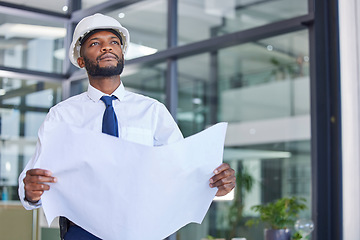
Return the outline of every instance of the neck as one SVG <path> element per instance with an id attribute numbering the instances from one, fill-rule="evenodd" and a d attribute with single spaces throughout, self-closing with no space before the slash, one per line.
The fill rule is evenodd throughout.
<path id="1" fill-rule="evenodd" d="M 120 76 L 118 75 L 114 75 L 116 76 L 106 77 L 98 77 L 88 76 L 89 78 L 90 85 L 97 89 L 106 94 L 111 95 L 119 86 L 121 82 L 120 80 Z"/>

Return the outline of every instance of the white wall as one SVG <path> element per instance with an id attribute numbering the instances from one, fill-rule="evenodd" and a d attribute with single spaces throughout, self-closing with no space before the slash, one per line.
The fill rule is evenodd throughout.
<path id="1" fill-rule="evenodd" d="M 258 144 L 293 141 L 310 140 L 310 104 L 309 77 L 302 77 L 291 80 L 286 80 L 227 90 L 222 92 L 220 98 L 220 106 L 222 121 L 229 121 L 228 129 L 225 142 L 225 146 L 240 146 Z"/>
<path id="2" fill-rule="evenodd" d="M 229 123 L 225 141 L 225 146 L 229 147 L 232 146 L 240 146 L 271 143 L 286 142 L 297 141 L 310 140 L 310 115 L 304 115 L 300 116 L 288 117 L 264 120 L 243 122 L 235 123 Z"/>
<path id="3" fill-rule="evenodd" d="M 310 112 L 310 94 L 309 77 L 302 77 L 295 79 L 289 79 L 239 88 L 230 89 L 222 92 L 220 98 L 220 108 L 222 121 L 237 122 L 249 121 L 265 119 L 269 119 L 287 117 L 295 115 L 308 115 Z M 234 104 L 236 104 L 236 108 L 234 108 Z"/>
<path id="4" fill-rule="evenodd" d="M 360 31 L 359 27 L 360 21 L 360 2 L 357 0 L 349 0 L 347 1 L 339 1 L 340 37 L 341 79 L 342 135 L 343 173 L 343 239 L 360 239 L 360 190 L 359 186 L 360 180 L 360 154 L 359 149 L 360 143 L 359 128 L 360 120 L 359 111 L 360 103 L 359 84 L 360 76 L 359 72 L 360 60 Z"/>

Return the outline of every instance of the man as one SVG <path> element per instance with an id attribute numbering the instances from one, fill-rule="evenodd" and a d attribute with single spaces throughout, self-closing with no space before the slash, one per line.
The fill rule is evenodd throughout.
<path id="1" fill-rule="evenodd" d="M 120 78 L 124 65 L 124 56 L 129 44 L 129 33 L 119 22 L 112 18 L 101 14 L 96 14 L 82 19 L 75 29 L 69 55 L 71 61 L 75 66 L 86 69 L 89 80 L 88 92 L 69 98 L 50 109 L 45 121 L 61 121 L 79 127 L 116 136 L 126 140 L 152 146 L 158 146 L 172 143 L 184 139 L 175 122 L 163 104 L 153 99 L 137 94 L 126 91 Z M 41 197 L 44 191 L 48 191 L 50 187 L 48 183 L 56 183 L 57 179 L 49 170 L 36 168 L 38 156 L 41 150 L 41 142 L 38 142 L 35 154 L 19 177 L 19 195 L 25 209 L 33 209 L 41 206 Z M 235 186 L 234 170 L 230 168 L 228 164 L 223 164 L 213 171 L 215 175 L 208 181 L 211 188 L 218 187 L 217 196 L 223 196 L 230 192 Z M 64 240 L 79 239 L 100 239 L 79 227 L 71 223 L 68 231 L 65 235 Z M 43 126 L 39 130 L 39 136 L 43 135 Z"/>

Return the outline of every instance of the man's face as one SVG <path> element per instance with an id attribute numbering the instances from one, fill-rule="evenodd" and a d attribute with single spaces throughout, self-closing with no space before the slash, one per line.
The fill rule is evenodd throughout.
<path id="1" fill-rule="evenodd" d="M 81 68 L 85 67 L 89 75 L 95 77 L 101 76 L 103 77 L 107 77 L 121 74 L 124 66 L 123 55 L 121 47 L 120 39 L 113 33 L 106 31 L 100 31 L 92 35 L 82 44 L 80 52 L 81 57 L 78 59 L 78 63 Z"/>

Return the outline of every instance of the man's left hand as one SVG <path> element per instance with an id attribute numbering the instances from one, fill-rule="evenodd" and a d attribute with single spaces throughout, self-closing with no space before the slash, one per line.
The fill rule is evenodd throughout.
<path id="1" fill-rule="evenodd" d="M 214 170 L 214 174 L 215 174 L 210 180 L 210 187 L 212 188 L 217 187 L 218 189 L 216 196 L 223 196 L 227 194 L 235 187 L 236 183 L 235 171 L 226 163 L 224 163 Z"/>

